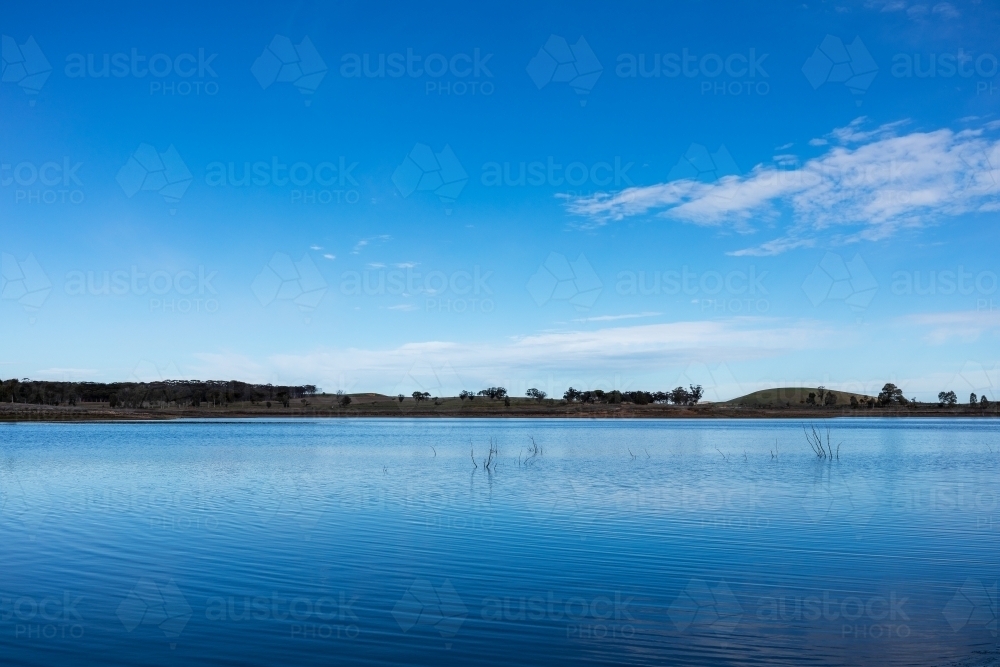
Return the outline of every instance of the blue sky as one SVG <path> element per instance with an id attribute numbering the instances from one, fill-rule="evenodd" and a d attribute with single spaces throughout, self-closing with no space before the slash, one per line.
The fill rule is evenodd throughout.
<path id="1" fill-rule="evenodd" d="M 431 9 L 387 3 L 242 4 L 228 8 L 179 3 L 163 10 L 124 4 L 97 11 L 68 3 L 14 4 L 2 18 L 4 72 L 0 92 L 0 238 L 2 273 L 0 376 L 84 380 L 207 378 L 316 383 L 327 390 L 450 393 L 499 383 L 519 394 L 532 385 L 559 396 L 566 387 L 663 389 L 695 381 L 714 400 L 773 385 L 805 384 L 871 392 L 890 380 L 925 400 L 945 389 L 999 396 L 997 220 L 1000 210 L 1000 79 L 995 38 L 1000 12 L 988 3 L 806 3 L 784 8 L 744 3 L 493 5 L 446 3 Z"/>

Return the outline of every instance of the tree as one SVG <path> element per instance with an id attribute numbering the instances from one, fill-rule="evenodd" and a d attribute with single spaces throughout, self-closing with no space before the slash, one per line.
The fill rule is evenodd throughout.
<path id="1" fill-rule="evenodd" d="M 825 387 L 821 385 L 817 390 L 819 399 L 822 404 L 825 404 L 825 396 L 827 391 Z"/>
<path id="2" fill-rule="evenodd" d="M 646 405 L 652 402 L 652 397 L 648 392 L 640 391 L 634 392 L 629 392 L 632 402 L 638 405 Z"/>
<path id="3" fill-rule="evenodd" d="M 850 398 L 850 404 L 852 409 L 856 409 L 859 407 L 859 403 L 857 397 L 852 395 Z"/>
<path id="4" fill-rule="evenodd" d="M 824 399 L 823 400 L 823 404 L 829 406 L 835 405 L 838 401 L 838 397 L 835 393 L 831 391 L 827 391 Z"/>
<path id="5" fill-rule="evenodd" d="M 980 399 L 980 403 L 981 407 L 985 408 L 989 406 L 989 402 L 985 394 L 983 395 L 982 395 Z"/>
<path id="6" fill-rule="evenodd" d="M 529 388 L 526 393 L 527 398 L 533 398 L 540 401 L 547 397 L 547 393 L 536 388 Z"/>
<path id="7" fill-rule="evenodd" d="M 805 401 L 808 404 L 816 404 L 816 393 L 814 392 L 809 392 L 807 397 Z"/>
<path id="8" fill-rule="evenodd" d="M 938 394 L 939 405 L 943 407 L 946 406 L 952 406 L 956 405 L 958 400 L 955 391 L 949 391 L 945 392 L 943 391 Z"/>
<path id="9" fill-rule="evenodd" d="M 420 402 L 429 398 L 430 398 L 430 392 L 425 392 L 415 391 L 411 394 L 415 401 Z"/>
<path id="10" fill-rule="evenodd" d="M 464 390 L 459 393 L 459 398 L 463 401 L 470 397 L 471 393 L 465 390 Z"/>
<path id="11" fill-rule="evenodd" d="M 571 402 L 576 400 L 580 393 L 579 391 L 575 389 L 571 386 L 564 394 L 564 399 Z"/>
<path id="12" fill-rule="evenodd" d="M 489 388 L 479 391 L 478 395 L 487 397 L 493 400 L 503 399 L 503 398 L 507 397 L 507 390 L 502 387 L 489 387 Z"/>
<path id="13" fill-rule="evenodd" d="M 400 403 L 403 402 L 403 401 L 405 397 L 403 394 L 399 394 L 398 393 L 397 398 Z"/>
<path id="14" fill-rule="evenodd" d="M 878 406 L 884 406 L 903 403 L 903 391 L 895 385 L 891 383 L 886 383 L 883 387 L 877 398 Z"/>
<path id="15" fill-rule="evenodd" d="M 978 398 L 975 392 L 970 393 L 970 397 L 969 401 L 970 405 L 976 405 L 978 402 Z"/>
<path id="16" fill-rule="evenodd" d="M 701 399 L 704 393 L 703 389 L 701 385 L 689 385 L 689 400 L 692 405 L 696 405 Z"/>
<path id="17" fill-rule="evenodd" d="M 341 407 L 346 407 L 351 404 L 352 400 L 350 396 L 346 395 L 343 395 L 340 399 L 339 403 L 340 403 Z"/>
<path id="18" fill-rule="evenodd" d="M 676 405 L 686 405 L 689 400 L 689 394 L 687 390 L 681 386 L 678 386 L 670 392 L 670 401 Z"/>

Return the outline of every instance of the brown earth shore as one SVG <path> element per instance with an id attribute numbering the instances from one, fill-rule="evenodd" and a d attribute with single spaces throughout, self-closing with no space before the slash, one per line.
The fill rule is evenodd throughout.
<path id="1" fill-rule="evenodd" d="M 316 395 L 304 400 L 291 401 L 287 408 L 280 403 L 232 403 L 224 405 L 179 406 L 174 404 L 146 405 L 140 408 L 112 407 L 107 403 L 80 403 L 76 405 L 45 405 L 18 403 L 0 403 L 0 422 L 154 421 L 197 418 L 559 418 L 623 418 L 627 419 L 722 418 L 759 418 L 819 419 L 844 417 L 1000 417 L 996 404 L 985 407 L 963 405 L 944 407 L 933 404 L 917 404 L 880 408 L 852 408 L 848 405 L 821 406 L 798 404 L 779 406 L 751 406 L 726 403 L 704 403 L 692 406 L 653 404 L 587 404 L 556 399 L 511 399 L 509 406 L 503 401 L 480 398 L 463 401 L 457 398 L 428 399 L 420 402 L 375 394 L 351 395 L 351 404 L 344 406 L 339 405 L 340 397 L 329 395 Z"/>

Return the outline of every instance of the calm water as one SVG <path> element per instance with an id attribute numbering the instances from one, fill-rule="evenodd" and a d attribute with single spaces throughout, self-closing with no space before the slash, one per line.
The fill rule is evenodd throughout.
<path id="1" fill-rule="evenodd" d="M 247 421 L 134 424 L 0 425 L 0 664 L 9 665 L 205 665 L 632 663 L 636 664 L 975 665 L 998 662 L 997 579 L 1000 572 L 1000 425 L 987 421 L 836 420 L 830 424 L 841 460 L 818 461 L 804 440 L 801 423 L 768 421 L 391 420 Z M 482 469 L 491 436 L 501 449 L 495 471 Z M 528 459 L 531 436 L 543 452 Z"/>

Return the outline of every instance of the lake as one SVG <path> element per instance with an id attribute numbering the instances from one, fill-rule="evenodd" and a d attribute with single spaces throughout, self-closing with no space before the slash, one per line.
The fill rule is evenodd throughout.
<path id="1" fill-rule="evenodd" d="M 101 665 L 558 664 L 981 665 L 998 663 L 997 580 L 1000 569 L 1000 430 L 989 420 L 838 419 L 817 423 L 840 459 L 818 459 L 805 440 L 802 422 L 753 420 L 306 420 L 302 419 L 65 424 L 0 424 L 0 654 L 3 665 Z M 497 450 L 487 471 L 491 438 Z"/>

